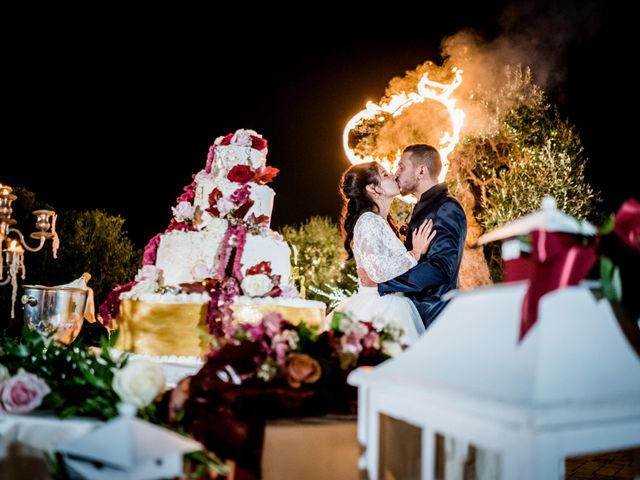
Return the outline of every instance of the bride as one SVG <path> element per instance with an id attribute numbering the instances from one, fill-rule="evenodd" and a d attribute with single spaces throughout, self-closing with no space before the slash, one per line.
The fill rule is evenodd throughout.
<path id="1" fill-rule="evenodd" d="M 358 292 L 341 303 L 335 310 L 351 313 L 358 320 L 387 322 L 394 321 L 404 330 L 403 343 L 412 344 L 425 329 L 415 305 L 400 293 L 390 294 L 380 297 L 376 286 L 362 286 L 367 278 L 378 284 L 394 278 L 412 268 L 427 250 L 436 233 L 432 228 L 431 220 L 424 222 L 414 233 L 412 239 L 413 250 L 408 252 L 398 236 L 398 230 L 389 213 L 391 202 L 400 192 L 394 177 L 375 161 L 351 166 L 341 177 L 340 189 L 344 202 L 341 221 L 345 249 L 349 258 L 355 258 L 360 281 Z"/>

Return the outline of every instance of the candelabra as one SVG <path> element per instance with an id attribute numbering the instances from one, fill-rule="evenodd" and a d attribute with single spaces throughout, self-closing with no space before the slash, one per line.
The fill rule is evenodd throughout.
<path id="1" fill-rule="evenodd" d="M 10 186 L 0 183 L 0 286 L 12 284 L 12 305 L 11 316 L 14 317 L 14 309 L 18 285 L 18 277 L 20 273 L 24 281 L 25 275 L 24 256 L 25 250 L 35 252 L 42 249 L 47 239 L 52 239 L 52 251 L 54 258 L 57 258 L 57 252 L 59 241 L 55 228 L 57 214 L 51 210 L 37 210 L 32 213 L 36 216 L 36 231 L 31 233 L 30 237 L 39 240 L 38 246 L 30 247 L 19 229 L 12 227 L 17 221 L 11 218 L 12 211 L 11 204 L 17 197 Z M 8 276 L 4 278 L 5 268 Z"/>

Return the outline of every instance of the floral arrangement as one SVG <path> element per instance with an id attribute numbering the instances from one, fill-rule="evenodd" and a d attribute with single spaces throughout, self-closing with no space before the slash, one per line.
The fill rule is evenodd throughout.
<path id="1" fill-rule="evenodd" d="M 399 324 L 380 321 L 368 322 L 355 319 L 349 314 L 342 312 L 334 312 L 329 330 L 321 331 L 319 326 L 300 323 L 296 325 L 289 322 L 278 313 L 266 314 L 258 324 L 236 323 L 225 324 L 225 342 L 210 355 L 214 358 L 222 349 L 241 345 L 245 342 L 253 343 L 259 346 L 259 354 L 256 358 L 255 378 L 267 382 L 279 378 L 286 379 L 290 387 L 298 388 L 303 383 L 314 383 L 321 378 L 323 370 L 320 363 L 336 363 L 342 371 L 365 365 L 375 365 L 400 353 L 402 349 L 400 341 L 403 331 Z M 243 380 L 252 378 L 245 373 Z"/>
<path id="2" fill-rule="evenodd" d="M 259 478 L 260 458 L 265 423 L 268 418 L 316 415 L 331 413 L 354 414 L 357 406 L 357 389 L 347 384 L 346 378 L 353 368 L 365 365 L 376 365 L 401 351 L 400 338 L 403 332 L 398 325 L 379 322 L 365 322 L 354 319 L 346 313 L 334 313 L 330 328 L 322 332 L 319 327 L 302 323 L 294 325 L 277 313 L 267 314 L 258 324 L 225 324 L 225 336 L 197 375 L 185 379 L 171 392 L 166 415 L 169 420 L 178 423 L 211 451 L 222 457 L 236 461 L 238 471 L 250 478 Z"/>
<path id="3" fill-rule="evenodd" d="M 4 337 L 0 341 L 0 410 L 9 413 L 24 413 L 40 408 L 52 410 L 60 417 L 85 416 L 107 419 L 117 415 L 117 402 L 131 403 L 142 409 L 150 404 L 164 388 L 164 377 L 158 365 L 139 362 L 128 364 L 128 357 L 123 355 L 117 359 L 111 357 L 107 340 L 103 338 L 101 348 L 97 351 L 82 344 L 79 338 L 72 347 L 68 347 L 51 339 L 45 339 L 37 332 L 25 328 L 20 339 Z"/>

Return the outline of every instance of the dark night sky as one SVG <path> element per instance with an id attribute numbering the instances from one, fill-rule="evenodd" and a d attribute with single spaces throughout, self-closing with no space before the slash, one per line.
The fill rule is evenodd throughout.
<path id="1" fill-rule="evenodd" d="M 253 128 L 269 139 L 269 164 L 282 170 L 271 186 L 277 191 L 272 227 L 299 222 L 314 214 L 338 216 L 340 206 L 337 191 L 338 175 L 348 166 L 340 145 L 344 123 L 369 100 L 379 100 L 389 80 L 429 59 L 439 63 L 440 40 L 466 27 L 473 27 L 490 38 L 500 32 L 499 21 L 505 2 L 476 2 L 475 6 L 434 13 L 404 11 L 394 25 L 368 35 L 352 21 L 343 21 L 335 14 L 318 15 L 313 26 L 308 22 L 271 23 L 237 11 L 238 20 L 223 33 L 221 16 L 196 21 L 165 10 L 158 18 L 147 16 L 109 21 L 81 23 L 86 27 L 55 28 L 29 19 L 29 28 L 10 38 L 3 63 L 3 101 L 4 131 L 0 164 L 0 182 L 27 187 L 58 210 L 99 208 L 124 216 L 130 234 L 139 247 L 167 224 L 174 201 L 192 175 L 204 166 L 207 150 L 214 138 L 240 128 Z M 623 14 L 603 5 L 591 33 L 570 39 L 565 57 L 566 79 L 547 93 L 580 132 L 589 158 L 587 177 L 605 199 L 604 211 L 611 211 L 638 189 L 630 175 L 623 175 L 629 164 L 625 157 L 638 158 L 624 143 L 611 140 L 622 132 L 620 116 L 626 107 L 598 93 L 615 68 L 614 54 L 623 43 L 617 21 Z M 617 179 L 608 169 L 617 165 Z"/>

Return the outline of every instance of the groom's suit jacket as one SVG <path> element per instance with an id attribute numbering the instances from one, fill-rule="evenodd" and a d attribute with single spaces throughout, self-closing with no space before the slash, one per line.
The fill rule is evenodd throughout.
<path id="1" fill-rule="evenodd" d="M 458 201 L 450 195 L 445 184 L 441 183 L 431 188 L 423 194 L 414 209 L 410 220 L 405 243 L 407 250 L 412 250 L 412 232 L 426 220 L 431 218 L 436 235 L 426 254 L 421 257 L 417 265 L 403 274 L 389 281 L 378 284 L 378 290 L 381 295 L 402 291 L 415 305 L 426 328 L 430 325 L 446 304 L 441 297 L 447 292 L 458 287 L 458 278 L 465 242 L 467 226 L 464 210 Z"/>

